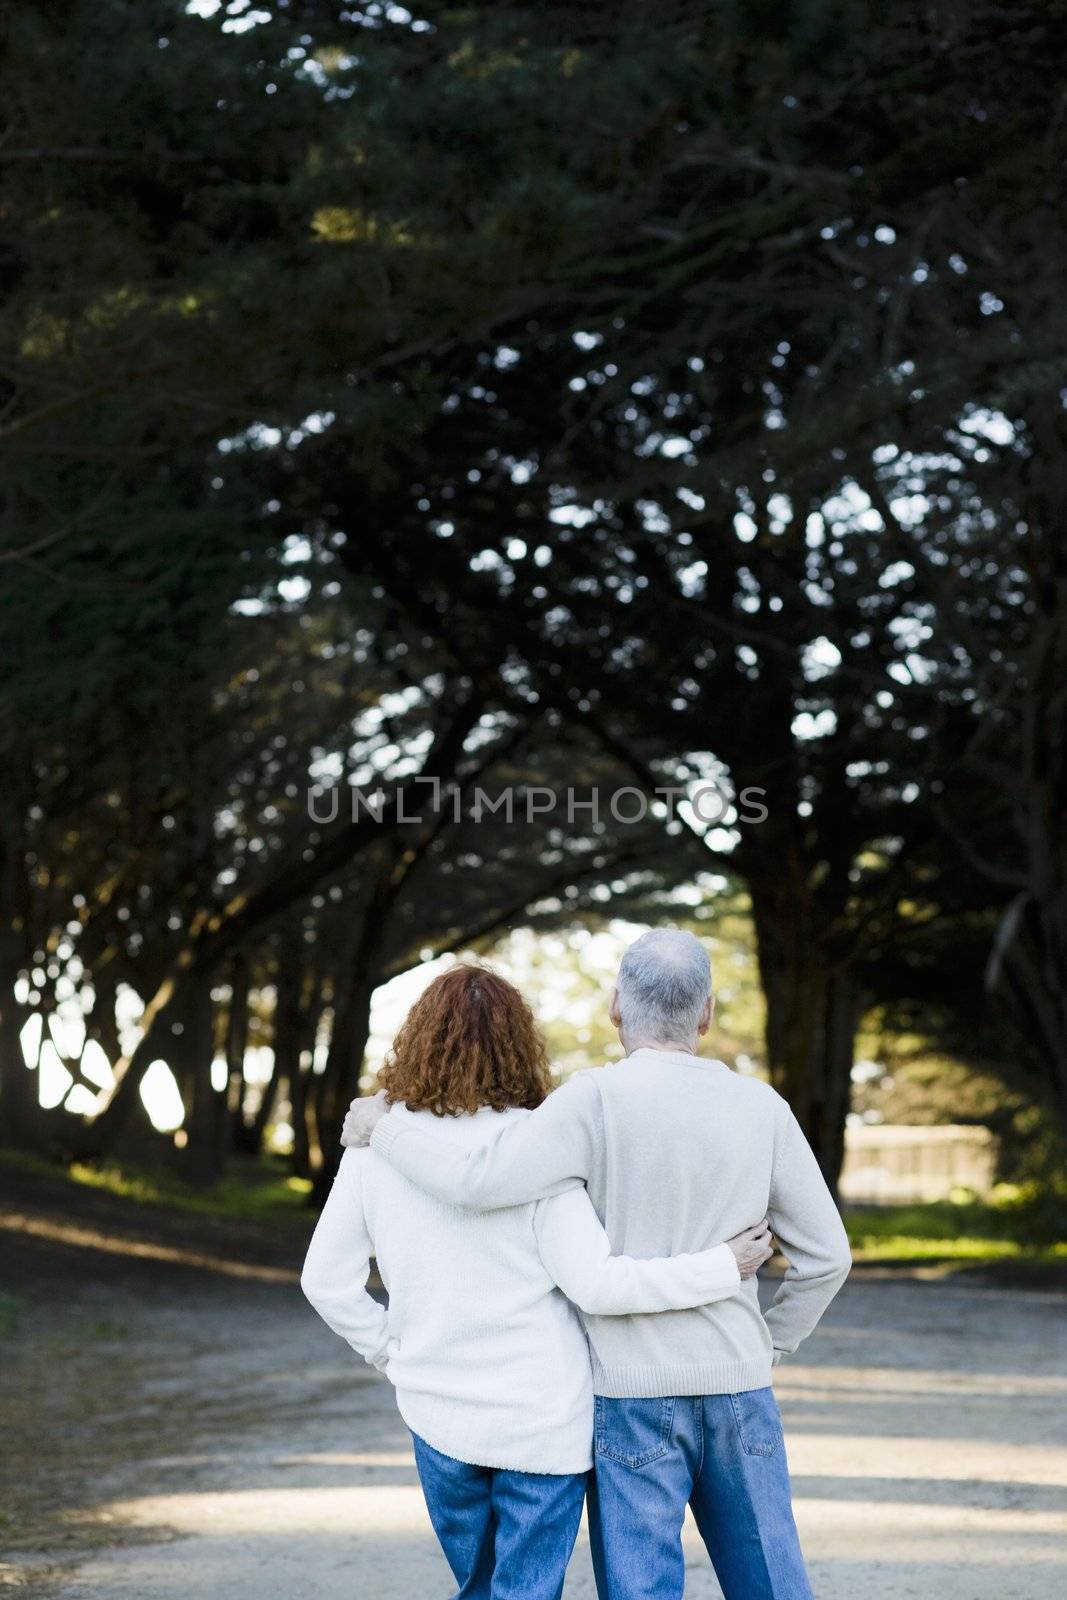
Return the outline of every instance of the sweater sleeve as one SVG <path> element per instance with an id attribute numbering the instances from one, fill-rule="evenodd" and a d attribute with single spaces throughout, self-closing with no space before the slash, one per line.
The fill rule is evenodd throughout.
<path id="1" fill-rule="evenodd" d="M 553 1196 L 587 1179 L 600 1135 L 600 1095 L 589 1073 L 581 1073 L 557 1089 L 532 1114 L 505 1123 L 480 1146 L 466 1152 L 417 1128 L 399 1107 L 391 1111 L 375 1126 L 370 1146 L 413 1183 L 442 1201 L 481 1210 L 494 1210 Z"/>
<path id="2" fill-rule="evenodd" d="M 775 1350 L 775 1361 L 793 1352 L 812 1331 L 845 1280 L 851 1267 L 851 1253 L 842 1220 L 813 1154 L 791 1110 L 782 1101 L 770 1197 L 769 1220 L 790 1265 L 766 1318 Z"/>
<path id="3" fill-rule="evenodd" d="M 362 1181 L 367 1158 L 365 1149 L 345 1151 L 333 1185 L 314 1232 L 301 1275 L 301 1287 L 308 1300 L 331 1329 L 350 1344 L 369 1363 L 384 1371 L 389 1357 L 387 1312 L 367 1291 L 372 1245 L 365 1214 Z"/>
<path id="4" fill-rule="evenodd" d="M 583 1186 L 538 1203 L 534 1224 L 542 1263 L 558 1286 L 584 1313 L 599 1315 L 643 1313 L 688 1309 L 735 1294 L 741 1285 L 740 1273 L 733 1253 L 726 1243 L 702 1252 L 663 1258 L 641 1259 L 612 1255 L 609 1239 Z"/>

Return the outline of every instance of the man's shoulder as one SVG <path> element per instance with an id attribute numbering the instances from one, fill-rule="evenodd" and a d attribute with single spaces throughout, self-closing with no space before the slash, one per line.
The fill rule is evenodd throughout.
<path id="1" fill-rule="evenodd" d="M 790 1114 L 788 1103 L 776 1089 L 764 1079 L 751 1075 L 730 1071 L 722 1087 L 733 1097 L 733 1104 L 746 1106 L 763 1121 L 780 1126 L 782 1119 Z"/>
<path id="2" fill-rule="evenodd" d="M 763 1124 L 778 1126 L 789 1111 L 788 1104 L 768 1082 L 753 1075 L 740 1073 L 720 1060 L 691 1058 L 683 1076 L 671 1078 L 671 1094 L 665 1097 L 663 1081 L 629 1057 L 582 1076 L 596 1078 L 600 1094 L 609 1104 L 619 1100 L 632 1108 L 665 1105 L 675 1114 L 675 1094 L 683 1091 L 692 1095 L 694 1104 L 731 1110 L 756 1118 Z"/>
<path id="3" fill-rule="evenodd" d="M 554 1090 L 550 1098 L 557 1105 L 562 1105 L 565 1101 L 575 1108 L 584 1105 L 593 1105 L 598 1099 L 602 1080 L 607 1069 L 600 1067 L 579 1069 L 565 1076 Z"/>
<path id="4" fill-rule="evenodd" d="M 754 1100 L 761 1101 L 768 1106 L 785 1107 L 787 1103 L 776 1089 L 764 1079 L 753 1075 L 730 1071 L 729 1078 L 738 1091 L 751 1096 Z"/>
<path id="5" fill-rule="evenodd" d="M 598 1067 L 586 1068 L 568 1075 L 554 1091 L 550 1098 L 561 1110 L 565 1103 L 572 1112 L 586 1108 L 598 1110 L 606 1096 L 610 1101 L 617 1086 L 626 1098 L 630 1098 L 635 1086 L 645 1090 L 650 1098 L 659 1098 L 662 1092 L 653 1079 L 629 1058 L 622 1058 Z M 761 1078 L 737 1072 L 721 1062 L 708 1062 L 709 1072 L 707 1083 L 738 1101 L 746 1101 L 758 1109 L 764 1117 L 777 1119 L 789 1113 L 788 1103 L 771 1085 Z"/>

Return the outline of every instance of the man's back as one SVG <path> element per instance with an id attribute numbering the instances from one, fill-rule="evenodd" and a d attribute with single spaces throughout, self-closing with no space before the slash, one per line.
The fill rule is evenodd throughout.
<path id="1" fill-rule="evenodd" d="M 607 1231 L 613 1251 L 643 1257 L 695 1251 L 733 1235 L 762 1218 L 770 1208 L 781 1101 L 765 1083 L 733 1074 L 723 1063 L 685 1054 L 644 1048 L 619 1063 L 588 1075 L 598 1091 L 602 1128 L 587 1178 L 589 1193 Z M 761 1313 L 754 1279 L 728 1301 L 681 1313 L 586 1319 L 594 1360 L 594 1391 L 607 1396 L 727 1393 L 766 1385 L 773 1357 L 771 1335 Z"/>

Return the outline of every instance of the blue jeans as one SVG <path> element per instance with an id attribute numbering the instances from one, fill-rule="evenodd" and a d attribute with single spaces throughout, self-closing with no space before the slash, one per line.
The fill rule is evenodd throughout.
<path id="1" fill-rule="evenodd" d="M 596 1398 L 595 1471 L 590 1480 L 589 1504 L 592 1553 L 600 1600 L 675 1600 L 683 1594 L 685 1572 L 681 1535 L 686 1505 L 690 1504 L 726 1600 L 812 1600 L 792 1511 L 789 1477 L 778 1407 L 771 1387 L 740 1394 L 646 1399 Z"/>
<path id="2" fill-rule="evenodd" d="M 463 1463 L 441 1453 L 413 1433 L 416 1461 L 430 1519 L 459 1587 L 455 1600 L 560 1600 L 566 1568 L 578 1533 L 586 1486 L 586 1474 L 552 1475 L 494 1469 Z"/>

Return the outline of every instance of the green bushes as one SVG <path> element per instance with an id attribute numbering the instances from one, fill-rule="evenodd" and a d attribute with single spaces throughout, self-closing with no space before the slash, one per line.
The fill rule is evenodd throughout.
<path id="1" fill-rule="evenodd" d="M 1059 1185 L 999 1185 L 991 1201 L 983 1202 L 964 1191 L 952 1200 L 903 1206 L 851 1208 L 844 1215 L 853 1250 L 860 1260 L 927 1258 L 972 1260 L 1022 1257 L 1037 1259 L 1067 1259 L 1067 1188 Z"/>

